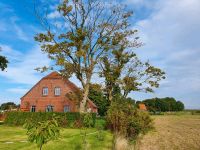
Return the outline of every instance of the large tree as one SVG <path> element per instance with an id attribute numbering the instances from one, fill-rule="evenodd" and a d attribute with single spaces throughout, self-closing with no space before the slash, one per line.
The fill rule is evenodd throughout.
<path id="1" fill-rule="evenodd" d="M 7 67 L 8 61 L 5 56 L 1 56 L 0 54 L 0 68 L 3 72 Z M 1 52 L 1 48 L 0 46 L 0 50 Z"/>
<path id="2" fill-rule="evenodd" d="M 103 56 L 100 63 L 101 71 L 99 72 L 101 77 L 105 77 L 105 87 L 107 94 L 108 98 L 110 101 L 113 99 L 114 87 L 118 86 L 120 89 L 120 91 L 124 98 L 126 98 L 131 91 L 153 92 L 153 88 L 158 88 L 159 86 L 159 82 L 160 80 L 165 78 L 165 74 L 162 70 L 151 65 L 148 61 L 143 63 L 144 62 L 140 61 L 136 54 L 133 50 L 142 45 L 139 43 L 140 44 L 133 42 L 133 41 L 131 37 L 135 33 L 131 30 L 128 31 L 130 32 L 125 31 L 121 31 L 112 37 L 112 42 L 109 46 L 111 52 L 109 55 Z"/>
<path id="3" fill-rule="evenodd" d="M 82 85 L 83 89 L 83 97 L 80 103 L 80 112 L 85 112 L 86 105 L 88 97 L 89 89 L 93 73 L 97 70 L 96 68 L 100 60 L 104 55 L 104 57 L 109 56 L 111 52 L 110 50 L 114 43 L 119 46 L 122 44 L 115 41 L 113 41 L 115 36 L 123 41 L 129 36 L 127 35 L 132 35 L 137 31 L 133 30 L 128 30 L 129 26 L 128 22 L 133 12 L 126 11 L 125 7 L 124 7 L 99 0 L 65 0 L 59 5 L 57 10 L 60 15 L 59 22 L 62 26 L 58 31 L 53 22 L 49 21 L 46 16 L 41 16 L 42 13 L 38 13 L 38 9 L 36 7 L 36 13 L 41 22 L 42 26 L 46 29 L 46 33 L 39 33 L 35 38 L 35 40 L 41 43 L 42 51 L 46 52 L 51 59 L 55 62 L 55 66 L 59 66 L 62 68 L 58 70 L 60 70 L 64 77 L 69 77 L 74 74 L 80 81 Z M 136 39 L 133 39 L 131 43 L 136 47 Z M 45 70 L 53 67 L 51 66 L 49 67 L 43 67 L 42 70 Z M 126 36 L 122 35 L 125 34 Z"/>

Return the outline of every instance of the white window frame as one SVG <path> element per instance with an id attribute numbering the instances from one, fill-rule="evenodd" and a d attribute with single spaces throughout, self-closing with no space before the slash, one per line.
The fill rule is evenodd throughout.
<path id="1" fill-rule="evenodd" d="M 34 105 L 32 106 L 31 107 L 30 112 L 36 112 L 36 106 Z"/>
<path id="2" fill-rule="evenodd" d="M 55 87 L 54 92 L 55 96 L 60 96 L 61 94 L 61 88 L 59 87 Z"/>
<path id="3" fill-rule="evenodd" d="M 53 112 L 54 108 L 55 107 L 51 105 L 47 105 L 46 108 L 46 112 Z"/>
<path id="4" fill-rule="evenodd" d="M 70 106 L 69 105 L 65 105 L 64 108 L 64 112 L 70 112 Z"/>
<path id="5" fill-rule="evenodd" d="M 48 94 L 48 87 L 43 87 L 42 94 L 43 96 L 47 96 Z"/>

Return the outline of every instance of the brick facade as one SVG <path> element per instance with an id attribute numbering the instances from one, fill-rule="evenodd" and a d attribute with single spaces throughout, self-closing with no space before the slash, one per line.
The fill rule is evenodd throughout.
<path id="1" fill-rule="evenodd" d="M 21 99 L 21 106 L 20 106 L 22 111 L 30 111 L 33 105 L 35 107 L 35 111 L 38 112 L 42 112 L 46 111 L 47 106 L 53 106 L 53 111 L 58 112 L 64 112 L 64 107 L 65 107 L 69 108 L 70 112 L 78 112 L 79 110 L 78 106 L 75 102 L 75 101 L 69 99 L 66 95 L 67 93 L 75 91 L 78 87 L 68 80 L 67 79 L 63 79 L 61 75 L 57 72 L 53 72 L 43 78 L 24 95 Z M 97 108 L 95 104 L 91 101 L 89 100 L 87 104 L 88 108 L 92 112 L 97 112 Z M 60 95 L 58 96 L 55 95 L 55 88 L 59 88 L 60 90 Z M 43 88 L 48 88 L 48 95 L 43 95 Z"/>

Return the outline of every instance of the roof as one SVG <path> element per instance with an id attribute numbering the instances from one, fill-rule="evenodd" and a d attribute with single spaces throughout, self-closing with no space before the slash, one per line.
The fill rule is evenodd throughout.
<path id="1" fill-rule="evenodd" d="M 41 79 L 63 79 L 63 78 L 58 72 L 54 71 L 55 72 L 52 72 L 46 76 Z"/>
<path id="2" fill-rule="evenodd" d="M 147 110 L 146 106 L 144 106 L 146 105 L 142 103 L 140 104 L 139 105 L 139 109 L 142 110 Z"/>
<path id="3" fill-rule="evenodd" d="M 55 71 L 53 72 L 52 72 L 46 76 L 44 77 L 31 88 L 23 97 L 20 98 L 26 97 L 25 96 L 35 87 L 44 79 L 64 79 L 65 82 L 70 85 L 71 88 L 75 89 L 79 89 L 74 83 L 65 78 L 65 80 L 61 75 L 61 74 Z M 89 98 L 89 101 L 88 101 L 92 106 L 97 108 L 97 107 Z"/>

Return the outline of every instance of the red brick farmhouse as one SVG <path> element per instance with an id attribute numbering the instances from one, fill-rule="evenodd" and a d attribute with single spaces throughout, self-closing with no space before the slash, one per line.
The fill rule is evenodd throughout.
<path id="1" fill-rule="evenodd" d="M 77 90 L 78 88 L 77 86 L 68 80 L 67 79 L 63 79 L 61 75 L 57 72 L 53 72 L 43 78 L 25 94 L 21 99 L 21 106 L 20 106 L 22 111 L 41 112 L 52 112 L 50 111 L 59 112 L 78 112 L 79 110 L 79 105 L 73 100 L 66 96 L 68 94 L 66 93 L 71 93 Z M 97 113 L 97 106 L 90 100 L 88 100 L 87 107 L 88 111 Z"/>

